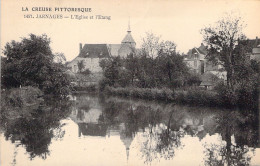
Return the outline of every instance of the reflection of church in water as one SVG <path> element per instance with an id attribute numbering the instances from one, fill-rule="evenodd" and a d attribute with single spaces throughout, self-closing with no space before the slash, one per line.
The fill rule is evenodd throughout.
<path id="1" fill-rule="evenodd" d="M 128 161 L 130 147 L 134 137 L 133 134 L 128 131 L 125 123 L 118 123 L 114 125 L 109 125 L 103 122 L 102 118 L 103 120 L 102 108 L 98 105 L 94 103 L 98 102 L 91 102 L 93 103 L 88 103 L 89 107 L 77 107 L 79 108 L 74 107 L 74 109 L 71 114 L 70 117 L 78 126 L 78 137 L 90 136 L 99 137 L 109 138 L 111 136 L 120 136 L 120 139 L 124 145 L 125 146 L 127 159 Z"/>

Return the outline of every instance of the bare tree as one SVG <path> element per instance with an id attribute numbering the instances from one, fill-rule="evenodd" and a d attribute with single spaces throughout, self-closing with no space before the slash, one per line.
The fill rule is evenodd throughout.
<path id="1" fill-rule="evenodd" d="M 169 55 L 174 52 L 175 54 L 176 52 L 176 44 L 174 42 L 170 41 L 162 41 L 160 44 L 160 50 L 161 52 L 166 54 Z"/>
<path id="2" fill-rule="evenodd" d="M 142 38 L 142 45 L 141 47 L 149 57 L 153 58 L 152 59 L 156 57 L 161 47 L 160 46 L 160 36 L 157 36 L 151 32 L 146 32 L 146 37 Z"/>

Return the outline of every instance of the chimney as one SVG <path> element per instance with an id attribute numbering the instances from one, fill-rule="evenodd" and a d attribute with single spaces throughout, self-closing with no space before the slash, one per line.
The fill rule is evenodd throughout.
<path id="1" fill-rule="evenodd" d="M 255 45 L 256 48 L 258 45 L 258 36 L 256 36 Z"/>
<path id="2" fill-rule="evenodd" d="M 81 52 L 82 48 L 82 43 L 80 43 L 79 46 L 79 54 Z"/>

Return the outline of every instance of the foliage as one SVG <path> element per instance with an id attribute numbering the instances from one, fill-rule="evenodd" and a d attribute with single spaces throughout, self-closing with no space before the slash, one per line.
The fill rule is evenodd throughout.
<path id="1" fill-rule="evenodd" d="M 84 86 L 75 86 L 73 87 L 73 91 L 78 92 L 96 92 L 98 90 L 97 85 L 93 84 L 92 85 Z"/>
<path id="2" fill-rule="evenodd" d="M 143 51 L 137 54 L 133 53 L 129 55 L 125 58 L 116 57 L 109 60 L 102 60 L 100 64 L 104 72 L 104 79 L 100 83 L 100 88 L 103 90 L 106 85 L 111 86 L 120 87 L 118 86 L 125 87 L 130 86 L 144 88 L 160 88 L 164 87 L 171 88 L 176 88 L 186 86 L 190 86 L 197 83 L 197 78 L 194 77 L 195 80 L 189 79 L 192 74 L 188 72 L 188 68 L 184 62 L 182 56 L 176 52 L 176 46 L 174 42 L 168 41 L 163 41 L 159 44 L 159 37 L 157 37 L 151 33 L 147 33 L 147 37 L 143 39 Z"/>
<path id="3" fill-rule="evenodd" d="M 185 63 L 184 64 L 183 57 L 175 52 L 168 52 L 164 53 L 164 51 L 162 51 L 156 59 L 157 68 L 156 69 L 156 74 L 157 80 L 159 80 L 160 85 L 162 85 L 173 88 L 180 87 L 184 86 L 187 77 L 189 73 L 188 72 L 188 68 L 186 64 Z"/>
<path id="4" fill-rule="evenodd" d="M 186 84 L 189 86 L 194 86 L 192 85 L 199 86 L 202 80 L 201 81 L 201 76 L 200 75 L 196 73 L 190 73 L 192 72 L 188 73 L 186 81 Z"/>
<path id="5" fill-rule="evenodd" d="M 45 35 L 37 36 L 33 34 L 30 34 L 29 38 L 22 38 L 21 42 L 14 41 L 7 43 L 3 52 L 6 57 L 2 64 L 2 68 L 1 72 L 2 76 L 2 88 L 10 88 L 22 86 L 32 86 L 37 87 L 41 90 L 46 94 L 50 94 L 62 96 L 66 96 L 69 92 L 69 81 L 65 72 L 65 68 L 62 63 L 55 63 L 54 60 L 55 56 L 52 52 L 50 46 L 50 39 Z"/>
<path id="6" fill-rule="evenodd" d="M 106 93 L 111 94 L 113 94 L 126 97 L 132 97 L 145 99 L 156 100 L 173 101 L 174 99 L 174 94 L 172 90 L 166 88 L 160 89 L 142 88 L 135 88 L 131 87 L 125 88 L 120 87 L 116 88 L 110 87 L 106 87 Z"/>
<path id="7" fill-rule="evenodd" d="M 234 90 L 235 78 L 235 66 L 239 63 L 240 63 L 242 59 L 244 59 L 245 54 L 241 53 L 241 52 L 237 54 L 235 50 L 236 46 L 240 40 L 245 40 L 245 36 L 242 31 L 244 27 L 244 25 L 241 17 L 237 17 L 230 14 L 226 14 L 223 18 L 218 21 L 215 26 L 210 26 L 203 29 L 202 30 L 203 37 L 209 52 L 208 55 L 209 60 L 222 65 L 227 73 L 227 83 L 228 87 L 232 90 Z"/>
<path id="8" fill-rule="evenodd" d="M 65 64 L 64 63 L 66 62 L 66 58 L 64 54 L 62 53 L 55 53 L 54 56 L 54 62 L 59 63 Z"/>
<path id="9" fill-rule="evenodd" d="M 209 51 L 207 57 L 212 61 L 219 64 L 223 65 L 224 69 L 227 73 L 227 83 L 219 85 L 215 88 L 223 102 L 224 105 L 229 106 L 234 106 L 236 105 L 240 107 L 249 106 L 255 105 L 257 99 L 256 95 L 257 93 L 257 84 L 259 76 L 259 65 L 256 61 L 252 60 L 251 61 L 247 54 L 252 52 L 252 45 L 246 38 L 243 32 L 244 25 L 241 17 L 237 17 L 230 14 L 226 14 L 223 18 L 218 21 L 214 27 L 207 27 L 202 30 L 203 37 Z"/>
<path id="10" fill-rule="evenodd" d="M 119 57 L 114 57 L 108 60 L 103 60 L 100 62 L 100 66 L 102 67 L 104 74 L 104 78 L 99 82 L 100 86 L 101 91 L 102 90 L 104 89 L 106 85 L 111 86 L 124 86 L 128 85 L 130 81 L 129 72 L 124 69 L 122 59 L 118 56 Z"/>

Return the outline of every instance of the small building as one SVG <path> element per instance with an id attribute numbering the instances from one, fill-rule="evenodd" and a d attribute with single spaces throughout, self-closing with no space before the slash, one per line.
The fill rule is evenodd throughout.
<path id="1" fill-rule="evenodd" d="M 258 37 L 255 38 L 257 39 L 249 40 L 249 44 L 252 48 L 252 52 L 250 52 L 248 53 L 250 57 L 251 61 L 252 59 L 257 61 L 260 62 L 260 39 L 259 41 Z"/>
<path id="2" fill-rule="evenodd" d="M 85 44 L 82 48 L 82 45 L 80 42 L 79 46 L 79 54 L 76 58 L 71 61 L 67 63 L 67 67 L 73 72 L 78 74 L 79 70 L 78 64 L 79 62 L 83 63 L 84 67 L 83 71 L 84 70 L 88 69 L 92 73 L 98 73 L 102 72 L 102 68 L 99 66 L 99 62 L 104 59 L 108 59 L 108 58 L 120 56 L 120 57 L 124 58 L 128 55 L 135 52 L 136 43 L 133 38 L 131 34 L 130 24 L 128 28 L 126 36 L 122 40 L 121 44 Z"/>
<path id="3" fill-rule="evenodd" d="M 222 81 L 223 83 L 225 80 L 226 76 L 226 72 L 221 72 L 211 71 L 207 71 L 201 75 L 201 77 L 202 83 L 201 81 L 200 87 L 204 88 L 208 90 L 212 90 L 218 83 Z"/>
<path id="4" fill-rule="evenodd" d="M 224 71 L 222 66 L 220 65 L 215 64 L 212 62 L 208 60 L 207 56 L 208 52 L 206 48 L 203 44 L 203 43 L 199 46 L 201 47 L 195 47 L 189 50 L 186 57 L 185 57 L 184 61 L 190 69 L 192 71 L 201 75 L 202 83 L 201 81 L 200 87 L 211 90 L 216 84 L 217 83 L 222 80 L 225 81 L 226 79 L 226 71 Z"/>

